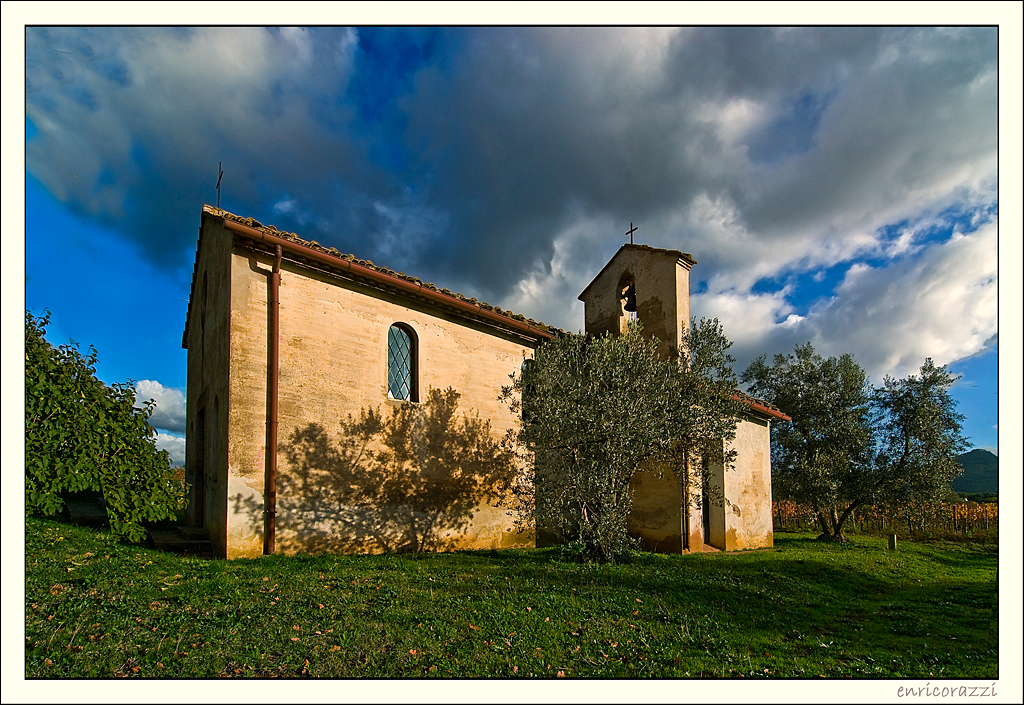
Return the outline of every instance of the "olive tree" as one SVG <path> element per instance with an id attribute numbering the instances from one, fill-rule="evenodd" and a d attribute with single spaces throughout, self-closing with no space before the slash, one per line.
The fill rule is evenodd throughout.
<path id="1" fill-rule="evenodd" d="M 948 391 L 957 378 L 927 359 L 918 374 L 899 380 L 887 376 L 881 388 L 872 388 L 864 371 L 849 354 L 825 359 L 809 343 L 797 346 L 793 355 L 776 355 L 769 366 L 764 356 L 755 360 L 741 376 L 751 393 L 781 408 L 792 420 L 773 423 L 771 433 L 773 495 L 811 507 L 823 539 L 842 541 L 844 524 L 857 507 L 876 503 L 932 499 L 948 492 L 950 482 L 957 474 L 956 456 L 966 448 L 955 403 Z"/>
<path id="2" fill-rule="evenodd" d="M 514 515 L 520 528 L 546 528 L 579 545 L 585 558 L 601 561 L 613 559 L 631 546 L 625 523 L 632 507 L 630 480 L 637 471 L 663 473 L 667 467 L 688 478 L 687 501 L 693 503 L 701 485 L 702 460 L 729 461 L 723 452 L 723 440 L 735 438 L 737 405 L 733 398 L 735 383 L 727 341 L 717 320 L 692 324 L 682 344 L 683 356 L 665 360 L 657 354 L 657 340 L 644 336 L 640 323 L 631 323 L 624 335 L 596 338 L 570 333 L 543 344 L 503 391 L 503 398 L 522 421 L 507 437 L 529 471 L 515 493 Z"/>
<path id="3" fill-rule="evenodd" d="M 26 367 L 25 392 L 26 511 L 50 515 L 62 510 L 65 495 L 86 490 L 102 491 L 112 531 L 133 541 L 146 536 L 141 522 L 174 518 L 175 511 L 185 507 L 185 486 L 175 478 L 166 452 L 155 448 L 155 430 L 147 423 L 153 409 L 151 401 L 136 407 L 135 390 L 131 381 L 107 386 L 94 376 L 97 356 L 94 348 L 84 355 L 75 344 L 54 347 L 44 338 L 49 319 L 48 313 L 39 318 L 26 311 L 25 346 Z"/>
<path id="4" fill-rule="evenodd" d="M 949 494 L 951 482 L 963 472 L 957 457 L 969 448 L 968 440 L 962 435 L 963 415 L 956 412 L 956 403 L 949 392 L 958 377 L 950 373 L 947 366 L 936 367 L 931 358 L 927 358 L 917 374 L 901 379 L 886 376 L 882 385 L 873 391 L 872 404 L 875 412 L 877 453 L 875 459 L 876 474 L 874 492 L 891 502 L 911 500 L 939 501 Z"/>
<path id="5" fill-rule="evenodd" d="M 812 508 L 823 537 L 839 537 L 851 504 L 867 494 L 872 482 L 872 444 L 871 387 L 864 371 L 851 355 L 825 358 L 815 352 L 811 343 L 797 346 L 793 355 L 775 355 L 772 365 L 768 365 L 764 356 L 755 359 L 742 375 L 750 393 L 780 408 L 791 420 L 773 422 L 771 429 L 771 452 L 773 497 L 789 499 Z"/>

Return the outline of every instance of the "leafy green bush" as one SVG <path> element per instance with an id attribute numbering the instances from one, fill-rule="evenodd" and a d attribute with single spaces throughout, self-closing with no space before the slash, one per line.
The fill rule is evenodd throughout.
<path id="1" fill-rule="evenodd" d="M 150 400 L 136 409 L 134 387 L 130 381 L 107 386 L 95 377 L 96 351 L 90 347 L 88 355 L 83 355 L 76 344 L 53 347 L 44 337 L 50 314 L 37 318 L 26 311 L 26 407 L 25 411 L 26 491 L 26 511 L 52 515 L 62 510 L 65 494 L 90 490 L 103 492 L 112 533 L 136 541 L 146 536 L 141 522 L 173 519 L 175 511 L 185 507 L 185 486 L 175 479 L 166 451 L 156 449 L 155 430 L 146 423 L 153 410 Z"/>

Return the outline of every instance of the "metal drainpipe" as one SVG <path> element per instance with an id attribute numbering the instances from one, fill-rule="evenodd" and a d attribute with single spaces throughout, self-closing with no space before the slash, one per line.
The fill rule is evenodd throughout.
<path id="1" fill-rule="evenodd" d="M 268 376 L 268 384 L 265 492 L 265 524 L 264 555 L 272 555 L 275 550 L 276 522 L 276 484 L 277 462 L 278 408 L 279 366 L 279 312 L 280 304 L 279 293 L 281 274 L 282 246 L 275 245 L 275 259 L 270 279 L 269 313 Z"/>

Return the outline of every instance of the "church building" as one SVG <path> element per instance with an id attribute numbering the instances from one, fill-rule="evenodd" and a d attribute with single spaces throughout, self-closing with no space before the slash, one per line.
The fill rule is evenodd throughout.
<path id="1" fill-rule="evenodd" d="M 517 478 L 516 463 L 500 441 L 516 420 L 497 396 L 536 348 L 561 332 L 549 326 L 230 213 L 204 205 L 183 341 L 188 352 L 186 480 L 191 484 L 187 521 L 208 531 L 215 555 L 231 558 L 327 551 L 342 553 L 525 547 L 536 545 L 534 536 L 516 533 L 500 497 Z M 675 478 L 636 477 L 630 530 L 648 549 L 670 552 L 756 548 L 772 545 L 769 422 L 782 412 L 736 392 L 748 409 L 737 430 L 735 467 L 717 471 L 725 501 L 686 512 Z M 626 304 L 666 349 L 679 340 L 689 316 L 688 276 L 694 260 L 686 253 L 625 244 L 580 296 L 585 303 L 587 333 L 621 332 L 629 315 Z"/>

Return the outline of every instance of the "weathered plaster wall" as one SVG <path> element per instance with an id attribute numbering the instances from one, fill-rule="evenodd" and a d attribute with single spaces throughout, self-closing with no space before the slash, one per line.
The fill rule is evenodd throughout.
<path id="1" fill-rule="evenodd" d="M 186 447 L 186 480 L 191 486 L 187 519 L 192 526 L 204 526 L 209 530 L 212 549 L 216 555 L 224 555 L 226 550 L 225 531 L 227 520 L 227 489 L 226 474 L 228 447 L 227 438 L 229 413 L 228 394 L 229 379 L 230 235 L 221 227 L 207 228 L 200 238 L 186 341 L 188 346 L 186 421 L 189 441 Z M 204 444 L 197 443 L 199 418 L 202 409 L 205 422 Z M 200 502 L 195 494 L 201 490 L 204 494 Z M 205 477 L 196 477 L 201 468 Z"/>
<path id="2" fill-rule="evenodd" d="M 702 514 L 698 502 L 695 507 L 694 501 L 683 503 L 683 484 L 677 474 L 666 467 L 659 478 L 658 472 L 636 472 L 629 483 L 634 505 L 627 519 L 627 530 L 631 536 L 639 540 L 643 549 L 663 553 L 700 552 L 703 548 Z"/>
<path id="3" fill-rule="evenodd" d="M 726 544 L 726 526 L 724 493 L 725 483 L 725 473 L 722 463 L 712 463 L 708 469 L 708 487 L 707 505 L 705 510 L 708 514 L 708 534 L 702 538 L 705 543 L 720 550 L 725 550 Z"/>
<path id="4" fill-rule="evenodd" d="M 684 544 L 683 539 L 682 491 L 680 481 L 672 470 L 666 470 L 660 478 L 656 472 L 636 472 L 631 479 L 630 487 L 633 503 L 632 511 L 627 519 L 627 530 L 632 537 L 639 539 L 642 549 L 664 553 L 682 553 Z"/>
<path id="5" fill-rule="evenodd" d="M 729 551 L 769 547 L 773 546 L 772 502 L 770 460 L 770 439 L 768 421 L 750 416 L 740 420 L 732 446 L 739 452 L 734 469 L 725 470 L 725 550 Z"/>
<path id="6" fill-rule="evenodd" d="M 400 322 L 415 332 L 418 343 L 418 385 L 422 401 L 430 388 L 453 388 L 461 394 L 458 412 L 490 421 L 492 438 L 500 438 L 515 420 L 498 398 L 501 385 L 510 383 L 508 375 L 519 370 L 528 344 L 511 336 L 493 335 L 482 325 L 454 318 L 445 312 L 284 261 L 281 276 L 278 489 L 279 504 L 277 541 L 280 552 L 292 553 L 312 549 L 381 551 L 380 531 L 392 538 L 412 521 L 420 525 L 436 517 L 419 516 L 412 507 L 390 506 L 384 514 L 368 507 L 318 507 L 313 497 L 289 514 L 280 513 L 289 498 L 281 495 L 283 487 L 303 485 L 302 472 L 344 467 L 337 455 L 344 420 L 365 410 L 376 410 L 386 419 L 401 403 L 387 399 L 387 339 L 389 326 Z M 258 556 L 262 549 L 267 360 L 267 307 L 270 258 L 236 246 L 231 259 L 231 413 L 229 421 L 227 557 Z M 533 544 L 533 537 L 509 532 L 510 520 L 503 509 L 487 506 L 454 508 L 461 513 L 461 529 L 438 537 L 438 548 L 491 548 Z M 297 431 L 319 440 L 323 447 L 316 451 L 291 441 Z M 292 463 L 297 454 L 304 460 Z"/>

